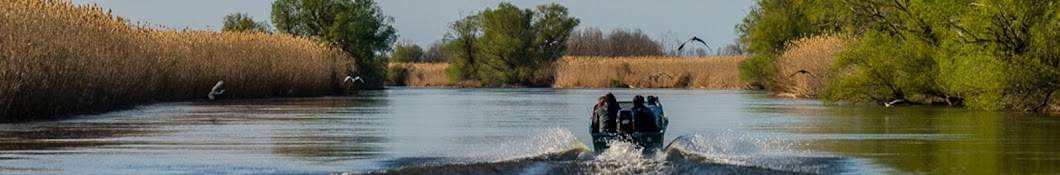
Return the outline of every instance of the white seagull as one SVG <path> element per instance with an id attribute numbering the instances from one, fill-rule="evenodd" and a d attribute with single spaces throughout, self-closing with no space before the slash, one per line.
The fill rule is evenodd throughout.
<path id="1" fill-rule="evenodd" d="M 211 100 L 215 100 L 217 96 L 218 96 L 222 95 L 225 91 L 226 90 L 222 89 L 224 83 L 223 79 L 222 81 L 220 81 L 213 87 L 211 91 L 208 95 L 208 98 Z"/>
<path id="2" fill-rule="evenodd" d="M 343 82 L 352 81 L 354 82 L 359 81 L 360 83 L 364 83 L 364 80 L 360 77 L 359 76 L 355 77 L 351 76 L 347 76 L 343 81 Z"/>
<path id="3" fill-rule="evenodd" d="M 907 100 L 903 99 L 898 99 L 888 102 L 884 103 L 885 107 L 892 107 L 898 104 L 907 102 Z"/>

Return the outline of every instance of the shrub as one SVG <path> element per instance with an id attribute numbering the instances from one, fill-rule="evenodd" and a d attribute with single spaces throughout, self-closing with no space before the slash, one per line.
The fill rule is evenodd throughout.
<path id="1" fill-rule="evenodd" d="M 421 47 L 417 45 L 410 42 L 402 42 L 395 45 L 393 53 L 390 56 L 390 60 L 397 62 L 420 62 L 423 57 L 424 57 L 425 53 Z"/>
<path id="2" fill-rule="evenodd" d="M 224 17 L 222 31 L 229 32 L 270 32 L 269 26 L 266 22 L 262 21 L 254 21 L 252 17 L 245 13 L 233 13 Z"/>
<path id="3" fill-rule="evenodd" d="M 408 71 L 408 70 L 405 65 L 397 64 L 391 64 L 389 68 L 388 69 L 387 77 L 388 77 L 387 85 L 392 86 L 406 86 L 407 79 L 409 78 Z"/>

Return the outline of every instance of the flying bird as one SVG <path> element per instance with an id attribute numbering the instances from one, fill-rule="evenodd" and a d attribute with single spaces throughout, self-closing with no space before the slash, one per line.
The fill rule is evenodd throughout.
<path id="1" fill-rule="evenodd" d="M 807 74 L 811 76 L 812 78 L 816 78 L 813 74 L 808 71 L 804 70 L 799 70 L 795 72 L 788 77 L 792 77 L 796 75 L 801 73 L 802 74 Z"/>
<path id="2" fill-rule="evenodd" d="M 705 41 L 697 37 L 693 36 L 692 38 L 684 42 L 679 46 L 678 51 L 682 50 L 685 46 L 686 44 L 690 42 L 697 41 L 701 43 L 706 46 L 707 46 L 708 50 L 710 49 L 709 45 L 706 44 Z"/>
<path id="3" fill-rule="evenodd" d="M 208 98 L 211 100 L 215 100 L 217 97 L 218 96 L 222 95 L 225 91 L 223 88 L 224 83 L 223 79 L 222 81 L 220 81 L 213 87 L 211 91 L 208 95 Z"/>
<path id="4" fill-rule="evenodd" d="M 343 82 L 352 81 L 350 82 L 355 82 L 359 81 L 361 83 L 365 83 L 363 79 L 360 77 L 359 76 L 355 77 L 351 76 L 347 76 L 343 81 Z"/>
<path id="5" fill-rule="evenodd" d="M 897 99 L 892 101 L 884 103 L 885 107 L 892 107 L 898 104 L 905 103 L 908 101 L 904 99 Z"/>

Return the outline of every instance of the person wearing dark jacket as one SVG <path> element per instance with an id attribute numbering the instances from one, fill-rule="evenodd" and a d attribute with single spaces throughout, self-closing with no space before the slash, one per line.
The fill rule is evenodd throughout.
<path id="1" fill-rule="evenodd" d="M 611 93 L 605 94 L 606 100 L 602 106 L 606 108 L 600 112 L 606 112 L 602 115 L 601 115 L 598 121 L 599 123 L 598 127 L 599 127 L 598 131 L 600 132 L 615 133 L 617 127 L 618 111 L 622 108 L 618 105 L 617 98 Z"/>
<path id="2" fill-rule="evenodd" d="M 601 132 L 601 127 L 599 126 L 601 121 L 600 120 L 603 116 L 607 114 L 607 97 L 605 96 L 601 96 L 600 98 L 599 96 L 597 103 L 594 105 L 592 114 L 591 115 L 591 133 L 597 133 Z"/>
<path id="3" fill-rule="evenodd" d="M 643 96 L 639 95 L 636 95 L 633 100 L 634 105 L 631 110 L 633 112 L 634 128 L 634 132 L 659 132 L 660 130 L 655 118 L 654 114 L 651 109 L 645 106 L 645 100 Z"/>

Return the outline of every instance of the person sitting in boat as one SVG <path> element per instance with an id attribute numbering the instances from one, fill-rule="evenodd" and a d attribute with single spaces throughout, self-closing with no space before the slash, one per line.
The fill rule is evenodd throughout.
<path id="1" fill-rule="evenodd" d="M 658 126 L 662 126 L 669 122 L 668 121 L 668 120 L 663 112 L 663 108 L 659 102 L 659 98 L 655 96 L 648 96 L 647 99 L 647 106 L 652 109 L 655 114 L 656 118 L 656 121 Z"/>
<path id="2" fill-rule="evenodd" d="M 630 108 L 633 113 L 634 132 L 660 132 L 660 128 L 656 120 L 654 112 L 649 108 L 645 107 L 645 101 L 644 97 L 640 95 L 636 95 L 633 100 L 634 107 Z"/>
<path id="3" fill-rule="evenodd" d="M 606 98 L 603 105 L 600 105 L 605 109 L 599 111 L 603 113 L 599 115 L 598 122 L 598 132 L 616 133 L 618 115 L 618 111 L 622 108 L 618 105 L 617 98 L 611 93 L 609 93 L 604 96 Z"/>
<path id="4" fill-rule="evenodd" d="M 603 116 L 607 114 L 607 109 L 606 104 L 607 98 L 606 96 L 602 96 L 598 98 L 597 102 L 594 106 L 593 108 L 593 112 L 591 114 L 591 123 L 590 132 L 593 133 L 598 133 L 601 131 L 601 127 L 599 126 L 600 122 L 600 120 Z"/>

